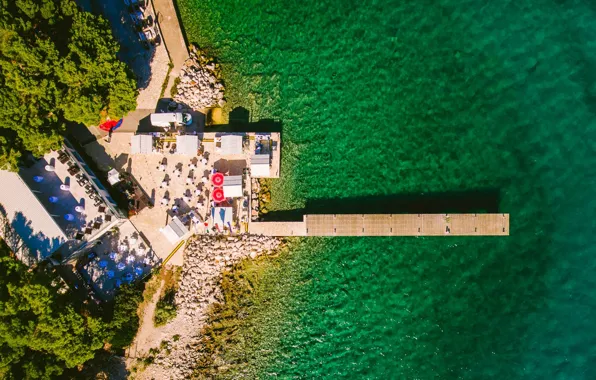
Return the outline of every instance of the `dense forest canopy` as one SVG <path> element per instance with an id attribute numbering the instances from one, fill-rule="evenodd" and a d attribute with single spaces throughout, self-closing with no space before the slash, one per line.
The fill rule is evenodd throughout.
<path id="1" fill-rule="evenodd" d="M 22 151 L 30 151 L 39 157 L 60 143 L 65 121 L 93 125 L 108 117 L 118 118 L 136 107 L 136 84 L 125 64 L 116 57 L 119 47 L 112 35 L 109 24 L 105 19 L 79 10 L 73 0 L 0 0 L 0 167 L 14 168 Z"/>
<path id="2" fill-rule="evenodd" d="M 95 315 L 72 301 L 77 298 L 69 291 L 61 295 L 58 289 L 62 286 L 58 278 L 43 271 L 30 272 L 26 266 L 12 257 L 6 244 L 0 238 L 0 379 L 24 379 L 53 378 L 63 373 L 66 369 L 78 367 L 94 357 L 97 351 L 109 343 L 115 350 L 129 345 L 135 335 L 139 322 L 136 310 L 142 298 L 140 290 L 129 286 L 123 287 L 116 297 L 113 312 L 108 315 Z"/>

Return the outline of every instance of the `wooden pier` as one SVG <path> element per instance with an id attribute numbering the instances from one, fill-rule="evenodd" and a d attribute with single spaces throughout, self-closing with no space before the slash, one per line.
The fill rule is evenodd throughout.
<path id="1" fill-rule="evenodd" d="M 249 233 L 270 236 L 509 236 L 509 214 L 334 214 L 325 215 L 305 215 L 302 222 L 249 222 Z"/>

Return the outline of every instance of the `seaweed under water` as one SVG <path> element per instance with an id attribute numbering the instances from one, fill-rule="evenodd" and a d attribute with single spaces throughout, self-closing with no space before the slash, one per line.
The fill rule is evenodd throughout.
<path id="1" fill-rule="evenodd" d="M 187 38 L 221 59 L 226 84 L 227 109 L 246 107 L 252 120 L 275 118 L 283 122 L 282 179 L 272 182 L 271 212 L 301 209 L 316 201 L 351 199 L 422 194 L 496 192 L 498 211 L 511 213 L 511 237 L 499 238 L 350 238 L 304 239 L 266 266 L 252 284 L 255 296 L 234 333 L 238 335 L 221 360 L 232 363 L 241 348 L 253 353 L 243 359 L 243 374 L 256 377 L 467 378 L 596 378 L 596 369 L 591 361 L 596 345 L 594 279 L 595 184 L 596 88 L 595 62 L 596 8 L 585 1 L 470 1 L 324 0 L 286 1 L 176 0 Z"/>

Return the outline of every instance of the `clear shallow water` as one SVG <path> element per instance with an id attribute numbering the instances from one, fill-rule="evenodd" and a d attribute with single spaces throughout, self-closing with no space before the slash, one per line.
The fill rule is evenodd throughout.
<path id="1" fill-rule="evenodd" d="M 246 366 L 262 376 L 397 378 L 596 378 L 593 360 L 596 349 L 595 306 L 595 229 L 596 41 L 596 7 L 585 1 L 520 1 L 483 3 L 474 1 L 312 1 L 292 2 L 268 0 L 250 2 L 178 0 L 187 39 L 209 49 L 224 65 L 229 107 L 243 106 L 250 110 L 253 119 L 275 117 L 284 122 L 282 180 L 274 184 L 273 208 L 280 210 L 303 207 L 311 199 L 457 191 L 497 190 L 499 210 L 511 213 L 511 238 L 459 238 L 329 239 L 306 241 L 268 270 L 255 287 L 269 297 L 257 298 L 248 319 L 261 333 L 247 338 L 260 348 Z"/>

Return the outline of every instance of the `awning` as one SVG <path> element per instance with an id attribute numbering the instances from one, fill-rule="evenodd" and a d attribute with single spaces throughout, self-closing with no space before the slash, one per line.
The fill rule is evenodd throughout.
<path id="1" fill-rule="evenodd" d="M 142 134 L 140 135 L 135 135 L 131 137 L 131 154 L 148 154 L 153 153 L 153 135 Z"/>
<path id="2" fill-rule="evenodd" d="M 221 155 L 229 155 L 242 154 L 242 141 L 243 137 L 240 135 L 225 135 L 221 137 Z"/>
<path id="3" fill-rule="evenodd" d="M 270 166 L 269 164 L 270 158 L 269 154 L 262 154 L 256 155 L 251 156 L 251 162 L 250 166 L 251 172 L 251 177 L 257 178 L 262 177 L 270 177 Z"/>
<path id="4" fill-rule="evenodd" d="M 221 231 L 225 227 L 231 228 L 233 209 L 232 207 L 213 207 L 212 210 L 212 217 L 211 219 L 214 226 L 217 225 Z"/>
<path id="5" fill-rule="evenodd" d="M 223 186 L 224 195 L 226 198 L 241 197 L 243 196 L 242 185 L 242 176 L 225 176 Z"/>
<path id="6" fill-rule="evenodd" d="M 184 237 L 189 231 L 183 223 L 177 217 L 173 217 L 171 222 L 165 227 L 161 231 L 166 237 L 170 243 L 174 244 Z"/>
<path id="7" fill-rule="evenodd" d="M 194 135 L 177 135 L 176 138 L 176 153 L 186 155 L 196 156 L 199 148 L 199 141 L 198 136 Z"/>
<path id="8" fill-rule="evenodd" d="M 108 172 L 108 182 L 112 185 L 116 184 L 117 183 L 121 181 L 119 173 L 116 169 L 113 169 Z"/>

